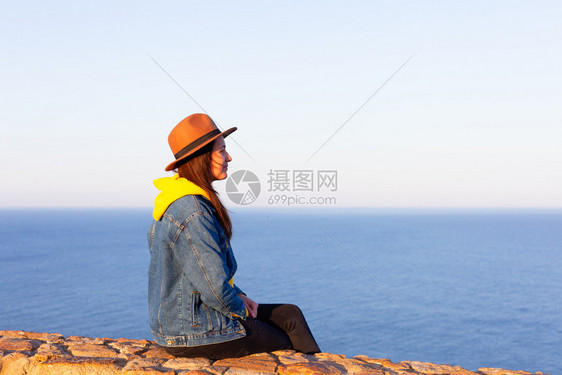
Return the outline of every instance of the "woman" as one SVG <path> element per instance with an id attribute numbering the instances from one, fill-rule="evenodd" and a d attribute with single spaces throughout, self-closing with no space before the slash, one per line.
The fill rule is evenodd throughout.
<path id="1" fill-rule="evenodd" d="M 166 167 L 165 171 L 176 170 L 177 174 L 173 177 L 162 178 L 154 181 L 155 186 L 161 191 L 155 200 L 154 221 L 148 233 L 151 260 L 149 270 L 149 321 L 156 342 L 164 347 L 171 355 L 187 357 L 205 357 L 213 359 L 244 356 L 255 353 L 287 349 L 292 349 L 306 353 L 316 353 L 320 351 L 298 306 L 283 304 L 264 304 L 260 305 L 245 295 L 234 283 L 232 278 L 237 266 L 229 241 L 232 234 L 232 225 L 227 211 L 221 202 L 212 186 L 212 181 L 226 179 L 228 164 L 232 159 L 226 150 L 224 139 L 238 128 L 231 128 L 221 133 L 209 116 L 202 114 L 193 114 L 180 122 L 170 133 L 168 141 L 176 159 Z"/>

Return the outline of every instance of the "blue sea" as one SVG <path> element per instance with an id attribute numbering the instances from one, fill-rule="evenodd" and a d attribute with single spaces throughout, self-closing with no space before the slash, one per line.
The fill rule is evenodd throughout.
<path id="1" fill-rule="evenodd" d="M 232 243 L 239 266 L 235 281 L 250 297 L 262 303 L 284 302 L 298 304 L 304 312 L 322 350 L 352 356 L 360 354 L 396 361 L 411 360 L 453 364 L 475 371 L 481 366 L 562 374 L 562 210 L 411 210 L 351 209 L 302 211 L 296 210 L 247 209 L 234 211 L 232 215 L 235 231 Z M 151 223 L 151 209 L 21 209 L 0 211 L 0 329 L 37 331 L 96 337 L 152 338 L 147 321 L 147 270 L 149 257 L 145 232 Z"/>

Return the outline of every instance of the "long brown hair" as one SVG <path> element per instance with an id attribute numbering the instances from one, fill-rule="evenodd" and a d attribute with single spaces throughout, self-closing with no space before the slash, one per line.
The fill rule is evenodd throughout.
<path id="1" fill-rule="evenodd" d="M 199 150 L 184 162 L 177 166 L 177 171 L 180 177 L 185 178 L 203 189 L 209 196 L 212 204 L 217 212 L 217 218 L 222 228 L 229 239 L 232 237 L 232 224 L 227 210 L 219 199 L 218 194 L 212 186 L 214 178 L 211 169 L 212 152 L 214 141 Z"/>

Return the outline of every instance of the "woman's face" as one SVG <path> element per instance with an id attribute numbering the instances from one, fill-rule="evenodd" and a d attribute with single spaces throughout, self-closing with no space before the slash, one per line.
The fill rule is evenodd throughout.
<path id="1" fill-rule="evenodd" d="M 224 137 L 221 136 L 215 140 L 213 144 L 211 166 L 211 171 L 213 176 L 215 180 L 224 180 L 227 176 L 228 164 L 232 159 L 226 150 L 225 144 Z"/>

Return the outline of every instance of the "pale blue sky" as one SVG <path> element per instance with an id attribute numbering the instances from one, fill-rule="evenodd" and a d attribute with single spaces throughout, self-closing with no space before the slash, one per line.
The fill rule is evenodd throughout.
<path id="1" fill-rule="evenodd" d="M 173 159 L 165 139 L 173 126 L 188 114 L 201 111 L 150 59 L 149 54 L 224 127 L 239 126 L 233 137 L 256 161 L 227 139 L 227 146 L 234 159 L 229 170 L 250 169 L 263 179 L 269 169 L 337 169 L 339 181 L 337 196 L 339 206 L 412 207 L 562 207 L 562 3 L 555 1 L 345 1 L 206 1 L 112 1 L 82 2 L 50 1 L 3 2 L 0 6 L 0 33 L 2 41 L 0 112 L 2 176 L 0 206 L 151 206 L 155 193 L 151 180 L 167 175 L 162 169 Z M 413 54 L 413 58 L 308 164 L 303 162 Z"/>

